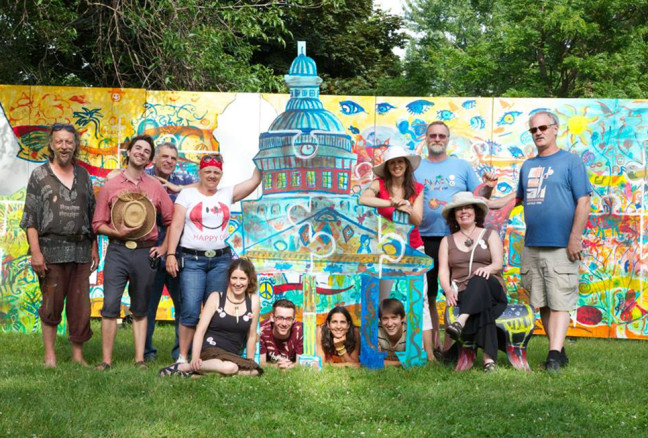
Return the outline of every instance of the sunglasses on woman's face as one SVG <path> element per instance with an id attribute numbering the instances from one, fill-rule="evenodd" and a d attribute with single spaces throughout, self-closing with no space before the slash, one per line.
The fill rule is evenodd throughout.
<path id="1" fill-rule="evenodd" d="M 539 129 L 540 132 L 544 132 L 548 130 L 550 126 L 554 126 L 556 124 L 550 124 L 548 125 L 541 125 L 537 127 L 533 127 L 529 129 L 529 131 L 532 135 L 536 133 Z"/>

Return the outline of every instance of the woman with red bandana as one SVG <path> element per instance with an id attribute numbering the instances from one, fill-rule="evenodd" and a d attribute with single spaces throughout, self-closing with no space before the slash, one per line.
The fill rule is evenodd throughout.
<path id="1" fill-rule="evenodd" d="M 228 283 L 227 271 L 231 261 L 231 250 L 225 241 L 229 235 L 228 225 L 231 205 L 245 198 L 257 188 L 261 181 L 261 174 L 256 167 L 250 179 L 233 186 L 218 188 L 223 172 L 223 159 L 218 153 L 202 156 L 199 173 L 200 181 L 196 186 L 182 190 L 176 199 L 173 219 L 168 234 L 168 251 L 166 261 L 166 271 L 174 277 L 180 273 L 182 308 L 180 316 L 179 335 L 180 351 L 179 362 L 186 362 L 188 353 L 199 319 L 201 308 L 211 293 L 225 291 Z"/>

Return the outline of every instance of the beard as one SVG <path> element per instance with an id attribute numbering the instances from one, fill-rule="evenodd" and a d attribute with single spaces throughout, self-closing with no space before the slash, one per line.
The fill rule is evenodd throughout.
<path id="1" fill-rule="evenodd" d="M 446 149 L 445 146 L 441 145 L 430 145 L 428 148 L 430 153 L 434 155 L 439 155 L 445 152 Z"/>

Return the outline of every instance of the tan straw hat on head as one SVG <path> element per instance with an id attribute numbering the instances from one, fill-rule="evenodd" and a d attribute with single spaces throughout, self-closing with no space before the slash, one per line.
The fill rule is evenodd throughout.
<path id="1" fill-rule="evenodd" d="M 136 228 L 125 237 L 127 239 L 135 240 L 145 236 L 151 232 L 156 223 L 156 209 L 152 202 L 145 194 L 136 192 L 125 192 L 120 194 L 111 209 L 111 223 L 117 228 L 122 221 L 126 227 Z"/>
<path id="2" fill-rule="evenodd" d="M 384 152 L 383 157 L 383 162 L 373 167 L 373 171 L 376 176 L 380 177 L 384 177 L 384 171 L 386 164 L 389 160 L 402 157 L 407 159 L 412 167 L 412 170 L 416 170 L 421 162 L 421 157 L 417 155 L 413 155 L 407 152 L 402 146 L 398 145 L 392 145 Z"/>
<path id="3" fill-rule="evenodd" d="M 487 214 L 489 209 L 486 203 L 483 199 L 477 197 L 471 192 L 465 191 L 463 192 L 459 192 L 454 195 L 451 202 L 445 205 L 442 211 L 442 216 L 447 220 L 450 213 L 456 208 L 469 205 L 474 205 L 475 209 L 481 209 L 485 215 Z"/>

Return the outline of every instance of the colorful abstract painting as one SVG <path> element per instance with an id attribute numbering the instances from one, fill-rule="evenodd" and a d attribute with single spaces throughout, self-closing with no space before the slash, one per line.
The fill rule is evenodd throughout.
<path id="1" fill-rule="evenodd" d="M 37 332 L 40 294 L 29 264 L 25 234 L 18 228 L 26 183 L 32 170 L 45 160 L 47 126 L 55 122 L 73 123 L 82 134 L 81 162 L 90 170 L 96 188 L 101 186 L 108 171 L 120 166 L 124 143 L 135 134 L 148 133 L 158 141 L 173 141 L 181 151 L 180 167 L 192 172 L 201 153 L 218 150 L 225 156 L 224 184 L 236 183 L 256 165 L 263 170 L 263 188 L 239 206 L 229 243 L 239 254 L 251 256 L 259 266 L 263 315 L 268 313 L 275 296 L 291 297 L 300 308 L 299 318 L 320 322 L 331 306 L 342 303 L 351 309 L 355 319 L 361 321 L 362 289 L 356 275 L 393 275 L 396 279 L 393 293 L 406 300 L 412 281 L 426 265 L 424 256 L 399 243 L 409 230 L 408 226 L 381 222 L 373 210 L 357 205 L 357 197 L 372 180 L 372 166 L 381 162 L 386 147 L 396 142 L 425 157 L 424 130 L 431 121 L 442 120 L 451 128 L 450 153 L 468 160 L 478 173 L 496 169 L 500 176 L 494 197 L 515 191 L 521 163 L 536 152 L 526 124 L 531 113 L 545 108 L 560 116 L 559 147 L 578 155 L 585 164 L 594 192 L 584 241 L 586 257 L 581 266 L 579 308 L 573 315 L 569 336 L 648 339 L 648 186 L 646 154 L 648 143 L 648 101 L 615 99 L 541 99 L 357 96 L 319 96 L 319 86 L 304 85 L 293 70 L 289 95 L 230 93 L 168 92 L 134 89 L 0 86 L 0 196 L 2 277 L 0 281 L 0 326 L 3 331 Z M 519 286 L 519 267 L 525 227 L 521 208 L 515 208 L 510 217 L 496 216 L 491 221 L 501 229 L 505 244 L 505 278 L 511 303 L 528 303 L 528 293 Z M 317 114 L 308 135 L 295 131 L 296 114 L 287 114 L 287 105 L 301 97 L 311 99 Z M 91 295 L 95 317 L 102 304 L 102 265 L 92 279 Z M 315 300 L 309 315 L 304 315 L 303 275 L 314 277 Z M 172 302 L 165 293 L 157 316 L 161 319 L 173 318 Z M 397 264 L 384 257 L 402 254 Z M 397 239 L 384 239 L 384 235 L 401 236 Z M 443 312 L 444 304 L 440 296 L 438 307 Z"/>

